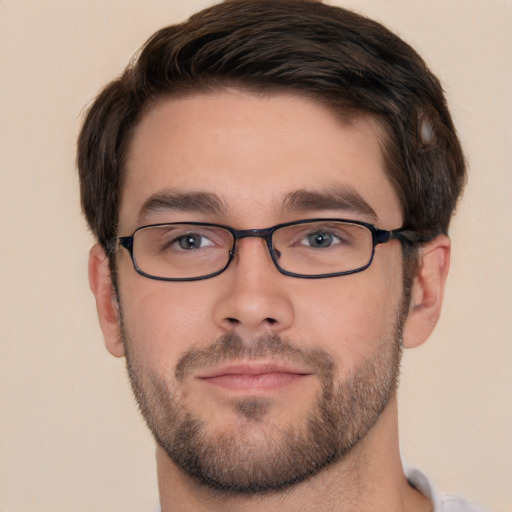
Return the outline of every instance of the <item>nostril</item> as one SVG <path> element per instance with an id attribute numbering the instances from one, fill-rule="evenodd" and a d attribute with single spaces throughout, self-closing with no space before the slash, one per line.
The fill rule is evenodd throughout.
<path id="1" fill-rule="evenodd" d="M 237 319 L 232 317 L 227 317 L 226 320 L 232 327 L 236 327 L 242 324 L 242 322 L 241 321 Z M 263 320 L 262 324 L 266 324 L 268 326 L 273 326 L 278 324 L 279 323 L 276 319 L 269 317 L 268 317 Z"/>

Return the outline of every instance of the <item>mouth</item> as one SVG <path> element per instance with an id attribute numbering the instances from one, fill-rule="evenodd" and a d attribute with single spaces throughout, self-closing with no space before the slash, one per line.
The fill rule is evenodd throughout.
<path id="1" fill-rule="evenodd" d="M 231 364 L 204 371 L 196 377 L 206 384 L 222 388 L 232 391 L 262 393 L 277 390 L 298 383 L 311 375 L 311 372 L 303 368 L 286 363 L 270 362 L 261 361 L 259 362 L 251 362 Z"/>

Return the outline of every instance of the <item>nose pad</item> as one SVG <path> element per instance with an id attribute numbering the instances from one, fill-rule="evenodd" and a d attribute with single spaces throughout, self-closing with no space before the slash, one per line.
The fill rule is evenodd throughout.
<path id="1" fill-rule="evenodd" d="M 281 255 L 281 251 L 280 251 L 274 247 L 271 250 L 269 246 L 269 252 L 272 259 L 272 251 L 274 255 L 276 259 L 277 262 L 280 259 Z"/>
<path id="2" fill-rule="evenodd" d="M 286 276 L 280 274 L 273 261 L 266 240 L 261 237 L 247 237 L 239 240 L 229 269 L 221 275 L 223 284 L 219 286 L 219 297 L 215 303 L 213 313 L 215 323 L 226 331 L 235 331 L 244 338 L 250 338 L 268 332 L 277 334 L 288 329 L 293 322 L 294 314 L 293 306 L 285 280 Z"/>

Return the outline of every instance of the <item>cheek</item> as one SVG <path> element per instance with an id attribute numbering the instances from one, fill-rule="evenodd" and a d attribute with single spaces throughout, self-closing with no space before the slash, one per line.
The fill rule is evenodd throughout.
<path id="1" fill-rule="evenodd" d="M 397 312 L 401 304 L 402 293 L 401 266 L 387 260 L 378 263 L 374 262 L 370 268 L 360 273 L 311 283 L 307 294 L 302 294 L 308 299 L 297 304 L 298 329 L 301 333 L 301 337 L 313 344 L 321 344 L 335 359 L 340 366 L 352 366 L 394 340 Z"/>
<path id="2" fill-rule="evenodd" d="M 173 365 L 183 353 L 192 347 L 203 342 L 211 341 L 212 335 L 208 328 L 206 320 L 211 316 L 207 306 L 211 301 L 201 293 L 195 283 L 176 283 L 152 281 L 142 277 L 137 277 L 131 281 L 127 280 L 120 286 L 121 302 L 125 329 L 132 347 L 144 359 L 154 361 L 158 365 Z"/>

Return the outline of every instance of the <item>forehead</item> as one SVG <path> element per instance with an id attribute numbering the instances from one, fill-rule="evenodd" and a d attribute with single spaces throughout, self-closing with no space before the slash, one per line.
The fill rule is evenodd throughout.
<path id="1" fill-rule="evenodd" d="M 294 194 L 313 193 L 318 198 L 329 197 L 360 198 L 375 214 L 376 219 L 397 228 L 401 220 L 400 205 L 385 172 L 381 147 L 382 133 L 378 123 L 367 118 L 343 119 L 324 106 L 314 101 L 282 94 L 258 95 L 237 90 L 226 90 L 161 100 L 148 110 L 136 128 L 128 151 L 126 180 L 123 187 L 120 215 L 120 228 L 135 228 L 146 211 L 147 201 L 156 196 L 187 196 L 200 194 L 213 198 L 219 208 L 215 209 L 216 221 L 250 224 L 260 228 L 263 222 L 294 220 L 283 216 L 297 216 L 298 212 L 285 212 Z M 332 210 L 333 201 L 326 200 L 324 210 Z M 320 205 L 321 200 L 315 202 L 314 209 Z M 190 201 L 187 208 L 195 210 Z"/>

